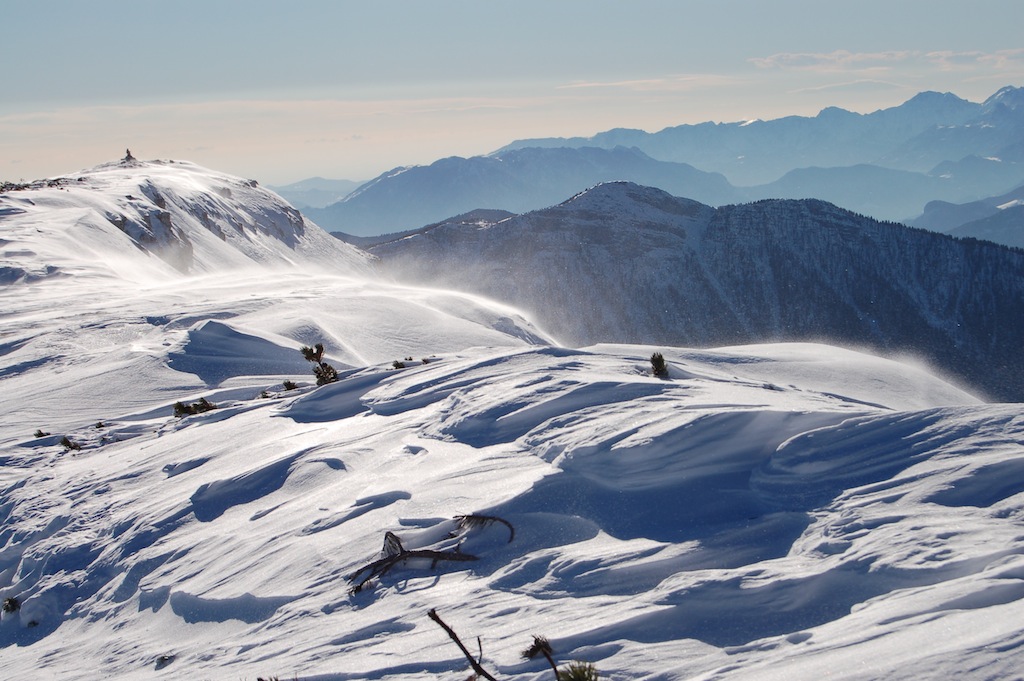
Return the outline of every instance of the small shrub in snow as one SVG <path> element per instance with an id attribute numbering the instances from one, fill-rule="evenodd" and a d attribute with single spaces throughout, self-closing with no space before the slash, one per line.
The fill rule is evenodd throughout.
<path id="1" fill-rule="evenodd" d="M 46 437 L 50 435 L 50 433 L 46 432 L 41 429 L 37 429 L 34 434 L 35 439 L 36 438 L 41 438 Z"/>
<path id="2" fill-rule="evenodd" d="M 557 677 L 558 681 L 598 681 L 599 677 L 598 671 L 592 663 L 577 661 L 573 661 L 568 665 L 557 672 Z"/>
<path id="3" fill-rule="evenodd" d="M 544 657 L 554 672 L 556 681 L 598 681 L 599 675 L 594 665 L 586 662 L 573 661 L 563 669 L 559 670 L 554 660 L 552 646 L 546 637 L 535 635 L 531 646 L 521 654 L 526 659 L 535 659 L 540 656 Z M 428 617 L 442 628 L 459 648 L 469 663 L 474 673 L 469 679 L 476 679 L 481 677 L 490 681 L 497 680 L 482 667 L 483 652 L 481 647 L 479 659 L 473 656 L 452 628 L 440 618 L 435 609 L 431 609 L 428 613 Z"/>
<path id="4" fill-rule="evenodd" d="M 286 391 L 294 390 L 300 387 L 295 383 L 289 380 L 285 380 L 282 384 L 283 389 Z"/>
<path id="5" fill-rule="evenodd" d="M 313 371 L 316 378 L 318 387 L 338 380 L 337 372 L 335 368 L 322 360 L 324 349 L 323 343 L 318 343 L 313 347 L 304 346 L 300 350 L 306 360 L 314 363 Z"/>
<path id="6" fill-rule="evenodd" d="M 522 656 L 526 659 L 535 659 L 542 655 L 551 667 L 555 674 L 556 681 L 596 681 L 600 678 L 595 667 L 592 663 L 573 661 L 563 669 L 558 668 L 553 657 L 554 653 L 550 642 L 544 637 L 535 635 L 532 645 L 523 652 Z"/>
<path id="7" fill-rule="evenodd" d="M 174 413 L 175 417 L 181 418 L 187 415 L 193 415 L 209 411 L 217 408 L 216 404 L 209 402 L 206 398 L 202 398 L 198 401 L 191 404 L 180 402 L 174 403 Z"/>
<path id="8" fill-rule="evenodd" d="M 67 436 L 63 436 L 60 442 L 60 445 L 64 447 L 66 451 L 76 451 L 81 450 L 81 446 L 77 443 L 71 440 Z"/>
<path id="9" fill-rule="evenodd" d="M 336 369 L 332 366 L 326 363 L 320 363 L 318 366 L 314 367 L 314 371 L 317 381 L 317 385 L 323 385 L 334 382 L 338 380 Z"/>
<path id="10" fill-rule="evenodd" d="M 399 360 L 394 360 L 392 363 L 392 367 L 397 370 L 397 369 L 401 369 L 406 368 L 406 364 L 403 361 Z"/>
<path id="11" fill-rule="evenodd" d="M 4 599 L 2 609 L 4 613 L 12 613 L 18 611 L 20 608 L 20 601 L 15 597 L 9 597 Z"/>
<path id="12" fill-rule="evenodd" d="M 661 352 L 656 352 L 651 355 L 650 360 L 654 376 L 661 378 L 668 378 L 668 368 L 665 360 Z"/>
<path id="13" fill-rule="evenodd" d="M 557 679 L 559 674 L 557 667 L 553 659 L 553 650 L 548 639 L 542 636 L 534 635 L 533 642 L 530 647 L 523 651 L 522 658 L 530 660 L 535 659 L 540 656 L 544 657 L 555 672 Z"/>

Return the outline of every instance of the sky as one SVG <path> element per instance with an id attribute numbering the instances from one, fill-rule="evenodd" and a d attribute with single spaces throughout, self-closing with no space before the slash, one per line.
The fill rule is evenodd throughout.
<path id="1" fill-rule="evenodd" d="M 172 3 L 143 0 L 0 0 L 0 180 L 31 180 L 68 173 L 122 157 L 128 147 L 138 159 L 181 159 L 276 186 L 315 176 L 364 181 L 397 166 L 429 163 L 442 157 L 487 154 L 518 138 L 589 135 L 618 126 L 655 131 L 674 125 L 813 114 L 830 105 L 864 113 L 896 105 L 927 89 L 981 102 L 1004 85 L 1024 86 L 1024 3 L 1019 0 L 645 0 L 372 0 L 236 0 L 178 0 Z"/>

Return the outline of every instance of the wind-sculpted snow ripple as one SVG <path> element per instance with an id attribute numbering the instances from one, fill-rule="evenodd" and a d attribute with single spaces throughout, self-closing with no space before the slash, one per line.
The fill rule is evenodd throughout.
<path id="1" fill-rule="evenodd" d="M 570 413 L 574 414 L 603 405 L 612 405 L 639 399 L 660 393 L 665 389 L 659 384 L 613 382 L 580 383 L 570 379 L 552 380 L 544 385 L 535 384 L 523 386 L 520 395 L 514 399 L 505 398 L 496 404 L 488 404 L 487 400 L 468 391 L 449 398 L 436 427 L 431 432 L 442 438 L 451 438 L 475 446 L 515 441 L 554 418 Z"/>
<path id="2" fill-rule="evenodd" d="M 619 410 L 596 407 L 565 413 L 551 423 L 552 427 L 525 438 L 525 442 L 564 470 L 571 471 L 600 485 L 626 491 L 661 490 L 725 475 L 747 476 L 775 451 L 776 447 L 790 436 L 839 420 L 843 416 L 833 413 L 800 413 L 753 409 L 713 410 L 701 405 L 691 408 L 676 406 L 667 407 L 652 400 L 639 400 L 651 408 L 636 411 L 636 404 L 625 404 Z"/>
<path id="3" fill-rule="evenodd" d="M 532 632 L 551 634 L 559 662 L 586 658 L 610 678 L 823 678 L 852 659 L 882 660 L 881 679 L 894 666 L 925 663 L 931 678 L 957 658 L 1020 661 L 1017 616 L 1023 607 L 1024 421 L 1017 404 L 942 407 L 959 394 L 936 379 L 907 373 L 888 361 L 869 362 L 834 348 L 802 345 L 694 352 L 660 347 L 671 366 L 667 379 L 651 376 L 650 346 L 576 350 L 473 347 L 396 371 L 379 364 L 347 372 L 335 383 L 258 397 L 259 389 L 227 387 L 205 395 L 222 406 L 212 412 L 175 420 L 166 398 L 107 426 L 67 431 L 86 445 L 79 453 L 62 453 L 56 441 L 20 434 L 19 446 L 39 457 L 31 466 L 5 467 L 0 506 L 0 596 L 21 598 L 21 612 L 2 614 L 0 668 L 14 677 L 24 668 L 60 678 L 144 678 L 156 667 L 216 676 L 298 675 L 361 679 L 455 677 L 466 663 L 424 615 L 435 606 L 466 641 L 481 635 L 487 665 L 501 678 L 540 678 L 543 663 L 516 658 Z M 395 563 L 352 593 L 354 575 L 399 543 L 407 550 L 458 551 L 475 559 L 437 562 L 429 552 Z M 466 516 L 505 521 L 473 525 Z"/>
<path id="4" fill-rule="evenodd" d="M 781 508 L 807 507 L 826 503 L 844 490 L 890 479 L 917 463 L 936 456 L 944 447 L 958 443 L 969 433 L 977 433 L 983 437 L 971 438 L 976 444 L 1001 437 L 1001 427 L 1010 424 L 1011 416 L 989 423 L 973 421 L 969 407 L 959 410 L 939 409 L 852 418 L 840 424 L 809 431 L 787 441 L 752 475 L 751 488 L 766 502 Z M 957 418 L 962 412 L 965 418 Z"/>

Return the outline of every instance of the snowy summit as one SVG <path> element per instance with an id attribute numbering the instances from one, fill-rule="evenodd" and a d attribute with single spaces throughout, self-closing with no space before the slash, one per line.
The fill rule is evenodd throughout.
<path id="1" fill-rule="evenodd" d="M 1011 679 L 1024 662 L 1024 422 L 1018 404 L 988 404 L 916 366 L 823 344 L 797 343 L 701 349 L 609 344 L 567 349 L 511 307 L 453 291 L 401 286 L 376 274 L 370 256 L 330 239 L 271 193 L 237 179 L 178 162 L 117 163 L 0 193 L 4 325 L 0 339 L 0 464 L 0 673 L 15 678 L 63 679 L 296 678 L 306 681 L 466 679 L 471 664 L 430 613 L 451 627 L 494 679 L 552 679 L 547 660 L 520 656 L 536 634 L 549 639 L 553 663 L 588 662 L 609 679 Z M 319 344 L 339 380 L 318 386 L 300 348 Z"/>
<path id="2" fill-rule="evenodd" d="M 344 245 L 306 221 L 300 213 L 254 181 L 221 174 L 181 161 L 138 161 L 129 152 L 124 159 L 70 175 L 18 186 L 0 196 L 0 216 L 4 217 L 5 240 L 13 236 L 32 251 L 5 252 L 1 277 L 7 282 L 51 276 L 58 273 L 77 274 L 75 267 L 85 254 L 94 271 L 105 269 L 118 278 L 146 278 L 172 270 L 188 274 L 213 273 L 250 265 L 305 265 L 342 272 L 366 270 L 369 257 Z"/>

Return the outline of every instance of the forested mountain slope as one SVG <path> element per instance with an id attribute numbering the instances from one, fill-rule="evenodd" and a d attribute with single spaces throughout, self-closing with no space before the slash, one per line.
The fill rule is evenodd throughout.
<path id="1" fill-rule="evenodd" d="M 555 207 L 513 217 L 491 225 L 439 224 L 411 236 L 372 247 L 387 269 L 407 280 L 474 291 L 521 307 L 562 342 L 574 344 L 642 339 L 646 342 L 691 345 L 814 339 L 917 355 L 983 392 L 1005 399 L 1024 399 L 1024 373 L 1019 356 L 1024 330 L 1024 252 L 985 242 L 964 240 L 863 217 L 818 200 L 777 200 L 715 208 L 628 183 L 608 183 L 596 187 Z"/>

